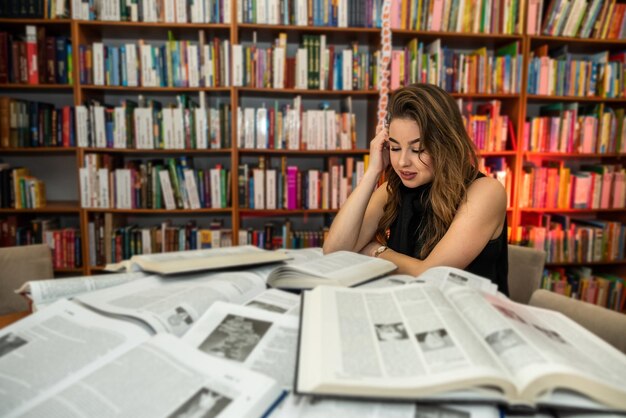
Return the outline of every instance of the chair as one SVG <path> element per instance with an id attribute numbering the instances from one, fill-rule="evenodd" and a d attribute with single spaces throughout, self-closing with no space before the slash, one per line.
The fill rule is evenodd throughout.
<path id="1" fill-rule="evenodd" d="M 538 289 L 532 295 L 529 305 L 557 311 L 565 315 L 619 350 L 626 353 L 626 315 L 595 305 L 578 300 L 573 299 L 544 289 Z"/>
<path id="2" fill-rule="evenodd" d="M 51 252 L 49 247 L 43 243 L 37 245 L 21 246 L 0 248 L 0 315 L 6 315 L 29 310 L 28 302 L 21 296 L 13 292 L 27 281 L 53 278 L 53 269 Z"/>
<path id="3" fill-rule="evenodd" d="M 508 245 L 508 280 L 509 296 L 511 300 L 527 305 L 534 291 L 540 287 L 546 257 L 546 253 L 532 248 L 515 245 Z"/>

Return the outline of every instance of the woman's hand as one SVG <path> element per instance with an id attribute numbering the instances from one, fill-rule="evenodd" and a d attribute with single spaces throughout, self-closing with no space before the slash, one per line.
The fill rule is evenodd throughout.
<path id="1" fill-rule="evenodd" d="M 378 175 L 384 171 L 389 164 L 389 154 L 388 133 L 387 129 L 384 128 L 379 131 L 375 137 L 370 143 L 370 158 L 368 167 L 368 171 L 371 170 Z"/>
<path id="2" fill-rule="evenodd" d="M 366 255 L 369 256 L 373 256 L 375 252 L 381 245 L 378 241 L 374 240 L 361 249 L 360 254 Z"/>

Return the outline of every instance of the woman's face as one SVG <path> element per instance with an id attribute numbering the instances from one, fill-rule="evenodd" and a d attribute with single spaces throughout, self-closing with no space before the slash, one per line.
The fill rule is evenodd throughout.
<path id="1" fill-rule="evenodd" d="M 404 119 L 393 119 L 390 124 L 389 131 L 390 162 L 394 170 L 406 187 L 413 188 L 432 182 L 434 176 L 432 168 L 432 160 L 429 154 L 423 148 L 421 141 L 421 133 L 417 124 L 414 120 Z"/>

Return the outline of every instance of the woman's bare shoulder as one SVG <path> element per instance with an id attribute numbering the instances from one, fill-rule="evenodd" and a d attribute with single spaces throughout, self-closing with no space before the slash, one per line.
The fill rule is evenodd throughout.
<path id="1" fill-rule="evenodd" d="M 495 208 L 500 208 L 506 209 L 507 194 L 503 185 L 497 180 L 491 177 L 483 177 L 475 180 L 468 188 L 468 201 L 486 202 L 491 202 Z"/>

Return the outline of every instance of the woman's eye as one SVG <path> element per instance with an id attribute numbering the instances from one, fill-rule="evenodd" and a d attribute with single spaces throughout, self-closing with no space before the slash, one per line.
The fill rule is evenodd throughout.
<path id="1" fill-rule="evenodd" d="M 418 154 L 420 154 L 424 152 L 426 150 L 422 149 L 412 149 L 412 152 Z"/>
<path id="2" fill-rule="evenodd" d="M 399 149 L 401 148 L 396 147 L 390 147 L 390 151 L 396 152 L 401 150 Z"/>

